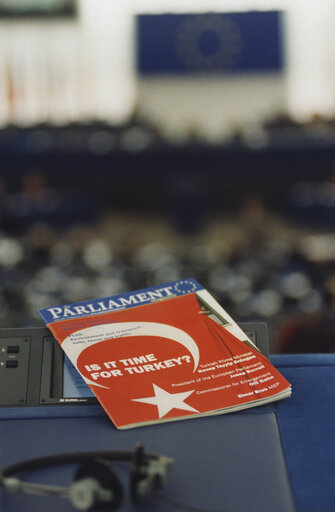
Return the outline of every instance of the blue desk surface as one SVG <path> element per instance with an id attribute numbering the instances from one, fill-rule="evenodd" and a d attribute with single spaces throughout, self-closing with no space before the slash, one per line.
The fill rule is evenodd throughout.
<path id="1" fill-rule="evenodd" d="M 334 483 L 335 467 L 335 354 L 305 354 L 303 355 L 289 355 L 273 356 L 272 361 L 281 372 L 292 384 L 293 392 L 291 399 L 283 401 L 277 405 L 277 418 L 290 481 L 293 491 L 297 509 L 302 512 L 329 512 L 335 510 L 335 487 Z"/>
<path id="2" fill-rule="evenodd" d="M 292 384 L 293 390 L 292 397 L 272 405 L 232 414 L 164 424 L 117 432 L 106 416 L 74 418 L 12 419 L 0 421 L 0 467 L 23 459 L 57 453 L 85 450 L 132 449 L 137 442 L 141 442 L 147 451 L 164 454 L 175 459 L 175 465 L 171 473 L 165 493 L 178 502 L 209 512 L 270 512 L 329 512 L 335 509 L 335 489 L 333 478 L 335 471 L 335 416 L 334 409 L 335 387 L 335 355 L 307 355 L 273 356 L 272 361 Z M 8 496 L 0 493 L 0 509 L 4 512 L 26 512 L 46 509 L 50 512 L 61 510 L 65 512 L 72 510 L 68 503 L 57 498 L 51 498 L 20 495 Z M 74 467 L 58 468 L 29 475 L 30 481 L 60 483 L 70 483 Z M 173 511 L 179 508 L 159 502 L 157 497 L 152 497 L 141 509 L 151 511 Z M 128 476 L 126 468 L 119 467 L 120 474 L 126 486 Z M 127 497 L 121 510 L 135 510 Z"/>

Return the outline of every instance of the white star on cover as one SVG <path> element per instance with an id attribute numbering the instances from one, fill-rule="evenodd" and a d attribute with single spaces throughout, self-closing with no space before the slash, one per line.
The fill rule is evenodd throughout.
<path id="1" fill-rule="evenodd" d="M 173 409 L 179 409 L 194 412 L 200 412 L 195 409 L 183 401 L 194 392 L 194 390 L 185 392 L 177 393 L 170 393 L 161 388 L 153 383 L 153 386 L 155 395 L 151 397 L 132 399 L 132 401 L 135 401 L 148 404 L 157 405 L 159 418 L 161 418 Z"/>

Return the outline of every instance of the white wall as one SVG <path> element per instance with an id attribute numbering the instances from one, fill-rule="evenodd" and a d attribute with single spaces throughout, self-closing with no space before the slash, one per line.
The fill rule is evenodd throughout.
<path id="1" fill-rule="evenodd" d="M 189 123 L 205 125 L 212 135 L 216 136 L 229 125 L 243 123 L 256 116 L 261 117 L 286 107 L 297 117 L 304 118 L 315 112 L 335 115 L 335 30 L 335 6 L 332 0 L 220 0 L 123 0 L 79 0 L 81 18 L 76 22 L 16 23 L 0 21 L 0 125 L 12 121 L 28 123 L 44 120 L 63 122 L 70 120 L 99 118 L 116 122 L 127 119 L 139 97 L 142 103 L 142 109 L 162 124 L 167 132 L 183 131 Z M 190 12 L 258 9 L 284 9 L 287 14 L 287 72 L 283 78 L 271 77 L 264 79 L 242 79 L 178 80 L 137 80 L 134 70 L 133 17 L 138 12 Z"/>
<path id="2" fill-rule="evenodd" d="M 138 84 L 139 103 L 143 115 L 153 120 L 170 139 L 184 138 L 188 130 L 193 130 L 210 140 L 219 140 L 228 136 L 234 130 L 247 124 L 254 123 L 286 109 L 287 99 L 285 78 L 279 78 L 275 76 L 269 76 L 262 78 L 252 76 L 247 78 L 223 78 L 154 79 L 140 80 Z"/>
<path id="3" fill-rule="evenodd" d="M 59 123 L 76 120 L 102 119 L 117 122 L 124 120 L 132 110 L 135 100 L 135 78 L 133 70 L 132 37 L 132 17 L 128 6 L 122 3 L 97 0 L 78 0 L 80 11 L 79 19 L 74 21 L 0 21 L 0 126 L 10 122 L 28 124 L 40 121 L 51 121 Z"/>

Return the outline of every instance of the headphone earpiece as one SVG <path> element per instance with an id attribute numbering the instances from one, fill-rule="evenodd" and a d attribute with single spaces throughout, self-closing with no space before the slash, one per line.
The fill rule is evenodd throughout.
<path id="1" fill-rule="evenodd" d="M 117 510 L 123 500 L 123 488 L 118 476 L 109 464 L 102 460 L 91 460 L 80 465 L 74 476 L 74 480 L 69 489 L 69 497 L 72 504 L 76 509 L 92 512 L 111 512 Z"/>
<path id="2" fill-rule="evenodd" d="M 150 490 L 160 489 L 164 487 L 168 469 L 170 469 L 173 464 L 173 460 L 164 456 L 159 456 L 149 460 L 144 451 L 143 446 L 139 445 L 134 449 L 130 472 L 130 495 L 133 502 L 138 503 Z"/>

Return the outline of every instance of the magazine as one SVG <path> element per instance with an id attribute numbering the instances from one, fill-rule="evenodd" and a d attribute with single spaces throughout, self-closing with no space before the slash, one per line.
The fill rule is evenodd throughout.
<path id="1" fill-rule="evenodd" d="M 99 401 L 117 428 L 121 429 L 210 415 L 227 413 L 264 404 L 291 396 L 291 386 L 287 381 L 261 352 L 207 290 L 194 279 L 186 279 L 149 288 L 104 298 L 42 309 L 40 314 L 65 353 Z"/>

